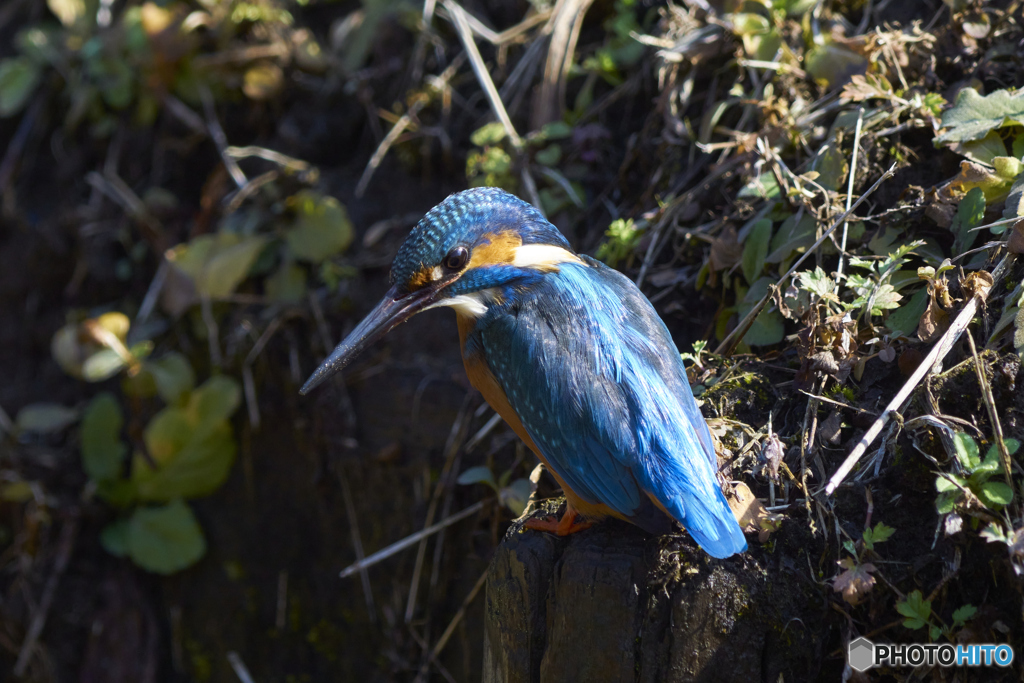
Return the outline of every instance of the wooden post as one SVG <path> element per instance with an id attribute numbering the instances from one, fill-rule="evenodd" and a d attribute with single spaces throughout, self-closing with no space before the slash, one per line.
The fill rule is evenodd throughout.
<path id="1" fill-rule="evenodd" d="M 583 681 L 590 683 L 656 683 L 680 681 L 733 681 L 744 683 L 808 680 L 816 676 L 829 639 L 833 649 L 839 646 L 838 634 L 825 629 L 826 604 L 821 587 L 810 580 L 799 543 L 791 544 L 794 555 L 766 553 L 754 540 L 751 552 L 722 561 L 708 557 L 686 535 L 654 537 L 630 525 L 612 519 L 565 538 L 512 527 L 492 560 L 487 587 L 483 682 L 512 683 Z"/>

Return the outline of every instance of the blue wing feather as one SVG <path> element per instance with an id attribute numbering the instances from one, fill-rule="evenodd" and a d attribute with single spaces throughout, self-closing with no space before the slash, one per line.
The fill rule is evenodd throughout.
<path id="1" fill-rule="evenodd" d="M 650 493 L 715 558 L 746 550 L 746 543 L 715 478 L 717 463 L 710 434 L 693 398 L 679 354 L 667 330 L 643 294 L 626 277 L 589 258 L 584 265 L 565 263 L 513 298 L 507 307 L 493 307 L 479 322 L 470 341 L 481 353 L 530 435 L 549 463 L 576 494 L 593 503 L 604 503 L 626 517 L 640 517 Z"/>

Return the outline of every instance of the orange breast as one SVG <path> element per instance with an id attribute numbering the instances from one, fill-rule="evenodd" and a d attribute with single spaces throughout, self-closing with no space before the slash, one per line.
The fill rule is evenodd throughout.
<path id="1" fill-rule="evenodd" d="M 601 503 L 592 503 L 582 499 L 572 490 L 550 464 L 538 448 L 524 427 L 517 414 L 510 404 L 504 391 L 498 383 L 483 357 L 477 354 L 471 355 L 466 353 L 465 348 L 466 338 L 475 328 L 475 320 L 465 316 L 457 315 L 457 321 L 464 364 L 470 382 L 483 396 L 487 402 L 509 425 L 514 431 L 545 465 L 558 482 L 570 503 L 578 512 L 587 517 L 615 516 L 621 519 L 629 519 Z"/>

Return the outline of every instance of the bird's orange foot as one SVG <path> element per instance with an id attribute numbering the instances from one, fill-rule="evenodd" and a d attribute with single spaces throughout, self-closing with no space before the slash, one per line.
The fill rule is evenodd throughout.
<path id="1" fill-rule="evenodd" d="M 573 507 L 567 504 L 566 510 L 559 520 L 552 516 L 541 518 L 531 518 L 526 521 L 524 527 L 529 529 L 553 533 L 559 536 L 565 536 L 589 528 L 593 525 L 593 521 L 581 518 Z"/>

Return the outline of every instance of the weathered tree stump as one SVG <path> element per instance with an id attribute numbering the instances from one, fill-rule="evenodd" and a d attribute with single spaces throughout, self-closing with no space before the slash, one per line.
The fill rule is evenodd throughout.
<path id="1" fill-rule="evenodd" d="M 838 634 L 830 634 L 825 624 L 827 606 L 820 587 L 811 580 L 801 542 L 776 540 L 771 553 L 754 541 L 745 555 L 721 561 L 708 557 L 686 535 L 654 537 L 630 525 L 611 520 L 563 539 L 513 526 L 499 547 L 490 567 L 486 593 L 486 624 L 483 680 L 487 683 L 510 683 L 584 681 L 590 683 L 704 681 L 770 682 L 814 680 L 828 651 L 839 646 Z M 833 657 L 833 667 L 842 667 L 841 659 Z"/>

